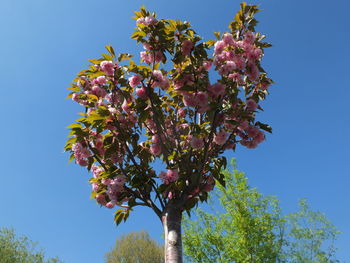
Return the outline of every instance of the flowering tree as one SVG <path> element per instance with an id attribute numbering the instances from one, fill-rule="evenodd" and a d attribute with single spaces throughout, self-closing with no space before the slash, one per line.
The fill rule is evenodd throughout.
<path id="1" fill-rule="evenodd" d="M 266 98 L 268 86 L 272 83 L 260 64 L 263 54 L 263 49 L 271 45 L 262 41 L 264 36 L 254 30 L 257 20 L 252 16 L 259 11 L 257 6 L 242 3 L 239 11 L 229 26 L 230 31 L 223 34 L 215 33 L 217 40 L 202 41 L 188 22 L 184 22 L 165 19 L 157 19 L 155 13 L 151 13 L 143 8 L 136 13 L 136 30 L 131 37 L 143 45 L 144 50 L 140 54 L 141 60 L 138 65 L 128 53 L 116 56 L 112 46 L 107 46 L 108 54 L 103 54 L 103 58 L 90 60 L 91 64 L 89 68 L 80 72 L 69 89 L 73 91 L 68 95 L 86 109 L 81 118 L 67 128 L 71 129 L 65 150 L 71 152 L 71 159 L 91 172 L 92 196 L 99 204 L 108 208 L 121 207 L 115 214 L 115 220 L 117 224 L 127 219 L 132 208 L 139 205 L 150 207 L 161 220 L 164 227 L 165 239 L 165 254 L 166 262 L 182 262 L 181 231 L 181 218 L 183 210 L 189 212 L 200 201 L 206 200 L 216 181 L 224 185 L 224 177 L 220 170 L 226 166 L 226 159 L 222 155 L 225 150 L 234 150 L 238 144 L 250 148 L 254 148 L 265 139 L 264 130 L 271 133 L 271 127 L 256 120 L 256 113 L 262 109 L 258 103 Z M 156 172 L 152 167 L 157 160 L 161 160 L 164 171 Z M 210 82 L 210 77 L 217 80 Z"/>

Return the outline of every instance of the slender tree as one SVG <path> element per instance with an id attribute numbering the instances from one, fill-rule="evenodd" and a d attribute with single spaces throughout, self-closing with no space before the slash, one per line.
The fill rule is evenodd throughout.
<path id="1" fill-rule="evenodd" d="M 0 262 L 3 263 L 63 263 L 57 258 L 45 259 L 45 254 L 43 250 L 37 248 L 37 244 L 29 239 L 28 237 L 22 236 L 18 237 L 13 229 L 1 228 L 0 231 Z"/>
<path id="2" fill-rule="evenodd" d="M 133 232 L 123 236 L 117 239 L 115 247 L 111 251 L 106 254 L 106 263 L 164 263 L 164 250 L 163 246 L 158 245 L 156 241 L 151 239 L 148 233 L 144 231 L 139 232 Z"/>
<path id="3" fill-rule="evenodd" d="M 71 160 L 92 171 L 93 176 L 90 181 L 93 189 L 92 197 L 101 205 L 108 208 L 121 207 L 115 214 L 115 220 L 117 224 L 127 219 L 131 210 L 138 205 L 150 207 L 160 219 L 164 227 L 166 263 L 182 261 L 181 221 L 183 211 L 189 212 L 200 201 L 206 200 L 215 183 L 215 179 L 224 184 L 224 177 L 221 173 L 221 169 L 226 166 L 226 159 L 222 155 L 225 150 L 234 150 L 238 144 L 254 149 L 265 137 L 263 130 L 271 132 L 271 127 L 256 120 L 256 113 L 261 110 L 260 101 L 265 99 L 272 80 L 268 78 L 260 63 L 264 53 L 264 48 L 271 46 L 263 40 L 265 36 L 254 31 L 257 21 L 253 15 L 259 11 L 258 6 L 242 3 L 239 11 L 229 26 L 230 31 L 223 34 L 215 33 L 217 40 L 204 41 L 191 27 L 190 23 L 165 19 L 157 19 L 155 13 L 151 13 L 142 7 L 139 12 L 135 12 L 136 30 L 131 36 L 146 49 L 140 53 L 141 61 L 137 64 L 129 53 L 116 56 L 112 46 L 107 46 L 108 53 L 99 59 L 92 59 L 89 68 L 80 72 L 74 80 L 69 97 L 83 106 L 85 110 L 77 122 L 67 127 L 71 129 L 65 150 L 71 152 Z M 161 160 L 164 171 L 157 172 L 152 168 L 157 160 Z M 218 76 L 214 81 L 210 81 L 210 76 Z"/>
<path id="4" fill-rule="evenodd" d="M 198 263 L 232 263 L 236 262 L 243 263 L 332 263 L 339 262 L 335 257 L 335 249 L 333 243 L 339 233 L 331 222 L 322 213 L 311 211 L 304 198 L 299 204 L 299 211 L 283 216 L 276 197 L 263 195 L 254 188 L 249 187 L 247 179 L 243 173 L 234 168 L 233 172 L 225 171 L 226 183 L 226 188 L 219 185 L 211 199 L 212 203 L 219 199 L 220 205 L 207 211 L 197 208 L 192 214 L 198 218 L 195 222 L 186 216 L 184 220 L 184 251 L 189 262 Z"/>

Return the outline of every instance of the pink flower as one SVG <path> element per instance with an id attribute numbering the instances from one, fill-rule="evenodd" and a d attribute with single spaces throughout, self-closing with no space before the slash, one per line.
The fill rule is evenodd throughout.
<path id="1" fill-rule="evenodd" d="M 214 97 L 217 97 L 222 96 L 226 94 L 226 86 L 223 84 L 219 82 L 218 82 L 215 84 L 210 86 L 208 89 Z"/>
<path id="2" fill-rule="evenodd" d="M 232 71 L 236 69 L 236 65 L 235 62 L 232 61 L 228 61 L 220 68 L 219 73 L 222 75 L 227 75 L 232 72 Z"/>
<path id="3" fill-rule="evenodd" d="M 182 44 L 182 53 L 185 55 L 189 55 L 194 46 L 192 41 L 188 39 L 186 39 Z"/>
<path id="4" fill-rule="evenodd" d="M 83 166 L 87 166 L 88 165 L 88 161 L 83 159 L 76 159 L 76 161 L 79 165 Z"/>
<path id="5" fill-rule="evenodd" d="M 205 92 L 197 92 L 195 95 L 196 102 L 197 106 L 206 106 L 208 103 L 208 94 Z"/>
<path id="6" fill-rule="evenodd" d="M 141 24 L 146 25 L 145 18 L 141 17 L 136 20 L 136 24 Z"/>
<path id="7" fill-rule="evenodd" d="M 143 48 L 146 50 L 151 50 L 151 46 L 146 42 L 143 43 Z"/>
<path id="8" fill-rule="evenodd" d="M 216 55 L 217 53 L 217 55 L 222 53 L 222 52 L 226 46 L 226 43 L 223 41 L 217 41 L 214 46 L 214 51 Z"/>
<path id="9" fill-rule="evenodd" d="M 95 192 L 97 192 L 99 188 L 99 185 L 97 183 L 93 183 L 92 186 L 92 190 Z"/>
<path id="10" fill-rule="evenodd" d="M 98 97 L 104 98 L 107 94 L 106 90 L 102 88 L 98 87 L 100 86 L 94 85 L 96 86 L 93 86 L 91 90 L 92 90 L 93 94 L 97 96 Z"/>
<path id="11" fill-rule="evenodd" d="M 212 61 L 205 61 L 204 63 L 203 61 L 203 66 L 206 71 L 209 71 L 212 65 Z"/>
<path id="12" fill-rule="evenodd" d="M 147 18 L 146 16 L 144 20 L 146 24 L 147 25 L 154 25 L 158 22 L 157 19 L 152 16 L 147 16 Z"/>
<path id="13" fill-rule="evenodd" d="M 147 64 L 151 64 L 152 62 L 152 56 L 148 53 L 146 51 L 142 51 L 141 53 L 140 51 L 140 56 L 143 61 Z"/>
<path id="14" fill-rule="evenodd" d="M 230 33 L 225 33 L 222 37 L 223 42 L 225 42 L 225 44 L 232 46 L 236 45 L 235 44 L 235 42 L 232 34 Z"/>
<path id="15" fill-rule="evenodd" d="M 228 134 L 226 132 L 222 131 L 220 132 L 219 132 L 214 136 L 214 140 L 213 140 L 216 144 L 221 145 L 222 145 L 226 142 Z"/>
<path id="16" fill-rule="evenodd" d="M 161 146 L 158 144 L 153 144 L 150 148 L 151 153 L 156 156 L 157 156 L 161 154 Z"/>
<path id="17" fill-rule="evenodd" d="M 197 105 L 197 101 L 195 95 L 196 94 L 189 93 L 185 95 L 184 94 L 183 101 L 185 106 L 191 107 L 195 107 Z"/>
<path id="18" fill-rule="evenodd" d="M 258 104 L 252 99 L 249 99 L 246 103 L 247 110 L 252 111 L 256 110 L 258 108 Z"/>
<path id="19" fill-rule="evenodd" d="M 106 200 L 105 195 L 101 194 L 97 194 L 95 198 L 97 202 L 101 205 L 106 205 L 107 201 Z"/>
<path id="20" fill-rule="evenodd" d="M 178 170 L 168 170 L 167 173 L 167 177 L 170 182 L 174 182 L 174 181 L 178 180 L 179 176 Z"/>
<path id="21" fill-rule="evenodd" d="M 182 108 L 180 108 L 177 113 L 178 117 L 180 118 L 184 118 L 186 115 L 186 110 Z"/>
<path id="22" fill-rule="evenodd" d="M 103 72 L 108 75 L 113 75 L 114 73 L 114 65 L 112 61 L 103 61 L 100 63 L 100 67 Z"/>
<path id="23" fill-rule="evenodd" d="M 162 172 L 159 174 L 159 178 L 163 181 L 164 184 L 168 184 L 177 180 L 178 180 L 179 177 L 178 170 L 169 170 L 165 173 L 166 172 Z"/>
<path id="24" fill-rule="evenodd" d="M 237 72 L 236 72 L 229 74 L 228 78 L 232 79 L 233 81 L 237 82 L 238 85 L 243 85 L 244 83 L 244 82 L 241 75 Z"/>
<path id="25" fill-rule="evenodd" d="M 95 79 L 95 80 L 97 84 L 102 85 L 106 84 L 106 80 L 105 76 L 100 76 Z"/>
<path id="26" fill-rule="evenodd" d="M 244 42 L 251 44 L 253 44 L 255 41 L 255 34 L 250 31 L 249 31 L 245 33 L 244 36 Z"/>
<path id="27" fill-rule="evenodd" d="M 115 204 L 112 202 L 108 202 L 105 206 L 110 209 L 114 208 Z"/>
<path id="28" fill-rule="evenodd" d="M 144 99 L 147 98 L 147 94 L 146 89 L 142 87 L 143 88 L 137 88 L 136 91 L 137 96 L 139 96 L 139 97 Z"/>
<path id="29" fill-rule="evenodd" d="M 140 84 L 142 79 L 143 78 L 139 75 L 135 75 L 129 78 L 129 85 L 133 88 Z"/>
<path id="30" fill-rule="evenodd" d="M 191 140 L 190 144 L 191 142 L 191 147 L 194 149 L 199 149 L 204 147 L 204 142 L 202 138 L 194 137 L 193 136 Z"/>
<path id="31" fill-rule="evenodd" d="M 249 126 L 246 130 L 247 133 L 249 137 L 253 138 L 257 136 L 260 131 L 256 126 Z"/>
<path id="32" fill-rule="evenodd" d="M 131 110 L 131 108 L 129 104 L 130 102 L 126 100 L 124 100 L 124 101 L 121 107 L 122 107 L 122 109 L 126 112 L 130 112 Z"/>
<path id="33" fill-rule="evenodd" d="M 260 73 L 258 67 L 254 64 L 252 63 L 248 65 L 249 69 L 249 71 L 247 73 L 249 80 L 253 81 L 257 80 L 257 77 L 258 79 Z"/>

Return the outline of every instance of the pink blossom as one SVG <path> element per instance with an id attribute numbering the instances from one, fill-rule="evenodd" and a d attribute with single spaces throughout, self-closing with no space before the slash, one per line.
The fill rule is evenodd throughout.
<path id="1" fill-rule="evenodd" d="M 206 106 L 208 103 L 208 94 L 205 92 L 198 92 L 195 94 L 195 98 L 197 106 Z"/>
<path id="2" fill-rule="evenodd" d="M 237 82 L 238 85 L 243 85 L 244 83 L 243 79 L 242 78 L 241 74 L 237 73 L 239 72 L 236 72 L 229 74 L 228 78 L 232 79 L 233 81 Z"/>
<path id="3" fill-rule="evenodd" d="M 189 93 L 185 95 L 184 94 L 183 101 L 185 106 L 191 107 L 195 107 L 197 105 L 197 101 L 195 95 L 196 94 Z"/>
<path id="4" fill-rule="evenodd" d="M 113 75 L 114 73 L 114 66 L 115 66 L 112 61 L 103 61 L 100 63 L 100 67 L 103 72 L 108 75 Z"/>
<path id="5" fill-rule="evenodd" d="M 186 39 L 182 44 L 182 53 L 185 55 L 189 55 L 194 46 L 192 41 L 188 39 Z"/>
<path id="6" fill-rule="evenodd" d="M 161 154 L 161 146 L 158 144 L 153 144 L 150 148 L 151 153 L 156 156 L 157 156 Z"/>
<path id="7" fill-rule="evenodd" d="M 143 61 L 147 64 L 151 64 L 152 62 L 152 56 L 148 53 L 146 51 L 142 51 L 141 53 L 140 51 L 140 56 Z"/>
<path id="8" fill-rule="evenodd" d="M 136 20 L 136 24 L 141 24 L 146 25 L 146 22 L 144 17 L 141 17 Z"/>
<path id="9" fill-rule="evenodd" d="M 217 55 L 222 53 L 222 52 L 226 46 L 226 43 L 223 41 L 217 41 L 214 46 L 214 51 L 216 55 L 217 53 Z"/>
<path id="10" fill-rule="evenodd" d="M 154 25 L 158 22 L 157 19 L 152 16 L 147 16 L 146 18 L 145 16 L 145 21 L 146 25 Z"/>
<path id="11" fill-rule="evenodd" d="M 222 96 L 226 94 L 226 86 L 223 84 L 219 82 L 218 82 L 215 84 L 210 86 L 208 89 L 214 97 L 217 97 Z"/>
<path id="12" fill-rule="evenodd" d="M 261 83 L 260 84 L 260 89 L 263 90 L 267 90 L 270 85 L 270 83 L 265 81 Z"/>
<path id="13" fill-rule="evenodd" d="M 162 52 L 160 51 L 156 51 L 155 54 L 154 58 L 152 62 L 159 63 L 164 59 L 164 56 Z"/>
<path id="14" fill-rule="evenodd" d="M 220 132 L 219 132 L 214 136 L 214 140 L 213 140 L 216 144 L 221 145 L 222 145 L 226 142 L 228 134 L 226 132 L 222 131 Z"/>
<path id="15" fill-rule="evenodd" d="M 101 205 L 106 205 L 107 202 L 104 194 L 97 194 L 96 197 L 95 196 L 97 202 Z"/>
<path id="16" fill-rule="evenodd" d="M 112 202 L 108 202 L 105 206 L 110 209 L 114 208 L 115 204 Z"/>
<path id="17" fill-rule="evenodd" d="M 151 46 L 146 42 L 143 43 L 143 48 L 146 50 L 151 50 Z"/>
<path id="18" fill-rule="evenodd" d="M 147 98 L 147 94 L 146 89 L 142 87 L 143 88 L 137 88 L 136 91 L 137 96 L 144 99 Z"/>
<path id="19" fill-rule="evenodd" d="M 102 98 L 106 96 L 107 94 L 106 90 L 102 88 L 98 87 L 100 86 L 94 85 L 96 86 L 93 86 L 91 90 L 92 90 L 93 94 L 97 96 L 97 97 L 101 97 Z"/>
<path id="20" fill-rule="evenodd" d="M 131 110 L 131 108 L 129 104 L 130 104 L 130 102 L 126 100 L 124 100 L 124 101 L 121 107 L 122 107 L 122 109 L 126 112 L 130 112 Z"/>
<path id="21" fill-rule="evenodd" d="M 256 79 L 258 78 L 260 73 L 258 67 L 254 64 L 252 63 L 248 65 L 249 69 L 248 73 L 247 71 L 248 78 L 252 81 L 258 80 Z"/>
<path id="22" fill-rule="evenodd" d="M 209 71 L 212 65 L 212 61 L 205 61 L 204 63 L 203 61 L 203 66 L 206 71 Z"/>
<path id="23" fill-rule="evenodd" d="M 180 108 L 177 113 L 178 117 L 180 118 L 184 118 L 186 115 L 186 110 L 184 108 Z"/>
<path id="24" fill-rule="evenodd" d="M 265 136 L 263 132 L 262 131 L 258 131 L 260 132 L 255 136 L 254 140 L 259 144 L 265 140 Z"/>
<path id="25" fill-rule="evenodd" d="M 88 165 L 88 161 L 83 159 L 76 159 L 76 161 L 79 165 L 83 166 L 87 166 Z"/>
<path id="26" fill-rule="evenodd" d="M 247 133 L 249 137 L 253 138 L 257 136 L 260 130 L 255 126 L 249 126 L 246 130 Z"/>
<path id="27" fill-rule="evenodd" d="M 99 188 L 99 185 L 97 183 L 93 183 L 92 186 L 92 190 L 95 192 L 97 192 Z"/>
<path id="28" fill-rule="evenodd" d="M 163 181 L 164 184 L 168 184 L 177 180 L 178 180 L 179 177 L 178 170 L 169 170 L 165 173 L 166 172 L 162 172 L 159 174 L 159 178 Z"/>
<path id="29" fill-rule="evenodd" d="M 245 33 L 244 36 L 244 42 L 251 44 L 253 44 L 255 42 L 255 38 L 256 38 L 254 33 L 250 31 L 249 31 Z"/>
<path id="30" fill-rule="evenodd" d="M 235 44 L 235 42 L 232 34 L 230 33 L 226 33 L 222 36 L 222 40 L 226 43 L 225 44 L 232 46 L 236 45 Z"/>
<path id="31" fill-rule="evenodd" d="M 174 181 L 178 180 L 179 176 L 178 170 L 174 170 L 174 169 L 172 170 L 168 170 L 167 172 L 167 176 L 170 182 L 174 182 Z"/>
<path id="32" fill-rule="evenodd" d="M 191 140 L 190 144 L 191 142 L 191 147 L 194 149 L 199 149 L 204 147 L 204 142 L 202 138 L 194 137 L 193 136 Z"/>
<path id="33" fill-rule="evenodd" d="M 92 173 L 93 171 L 94 178 L 98 178 L 104 170 L 102 169 L 104 168 L 94 165 L 91 167 Z"/>
<path id="34" fill-rule="evenodd" d="M 106 84 L 106 80 L 105 76 L 100 76 L 95 79 L 95 80 L 97 84 L 102 85 Z"/>
<path id="35" fill-rule="evenodd" d="M 126 181 L 126 177 L 122 175 L 118 175 L 112 182 L 111 185 L 122 186 L 124 185 Z"/>
<path id="36" fill-rule="evenodd" d="M 232 61 L 228 61 L 220 68 L 219 73 L 222 75 L 227 75 L 232 72 L 232 71 L 236 69 L 236 65 L 235 62 Z"/>
<path id="37" fill-rule="evenodd" d="M 233 61 L 234 61 L 237 68 L 237 69 L 242 70 L 244 70 L 246 66 L 246 62 L 245 61 L 242 57 L 238 56 L 237 56 L 235 57 L 234 57 Z"/>
<path id="38" fill-rule="evenodd" d="M 129 85 L 133 88 L 140 84 L 142 79 L 143 78 L 139 75 L 135 75 L 129 78 Z"/>
<path id="39" fill-rule="evenodd" d="M 249 99 L 246 103 L 247 110 L 252 111 L 256 110 L 258 108 L 258 104 L 252 99 Z"/>

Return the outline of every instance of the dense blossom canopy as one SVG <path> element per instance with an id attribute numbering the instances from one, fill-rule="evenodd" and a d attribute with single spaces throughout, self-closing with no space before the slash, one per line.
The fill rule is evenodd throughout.
<path id="1" fill-rule="evenodd" d="M 224 185 L 223 175 L 219 172 L 226 164 L 226 160 L 222 155 L 225 150 L 234 149 L 239 145 L 255 149 L 265 138 L 264 131 L 272 131 L 269 126 L 256 120 L 256 113 L 261 110 L 260 101 L 265 99 L 271 80 L 260 65 L 264 52 L 264 48 L 271 46 L 261 40 L 265 37 L 253 29 L 257 22 L 253 16 L 258 11 L 257 6 L 243 5 L 226 33 L 215 33 L 217 40 L 203 41 L 191 27 L 190 23 L 165 19 L 157 19 L 156 14 L 148 12 L 143 7 L 136 15 L 136 30 L 131 37 L 142 44 L 144 49 L 140 54 L 140 64 L 136 63 L 128 53 L 116 56 L 112 47 L 107 45 L 108 54 L 103 54 L 103 58 L 90 60 L 91 64 L 89 68 L 80 72 L 70 88 L 73 92 L 68 96 L 84 107 L 85 111 L 80 119 L 70 126 L 70 136 L 65 149 L 73 154 L 70 159 L 92 171 L 93 176 L 90 180 L 92 186 L 93 196 L 100 205 L 113 208 L 116 204 L 126 209 L 117 211 L 116 218 L 117 223 L 126 218 L 131 208 L 137 205 L 149 206 L 159 215 L 169 201 L 176 200 L 180 202 L 184 210 L 188 211 L 200 200 L 206 200 L 208 192 L 212 190 L 216 179 Z M 156 172 L 152 167 L 157 159 L 161 159 L 165 171 Z"/>

